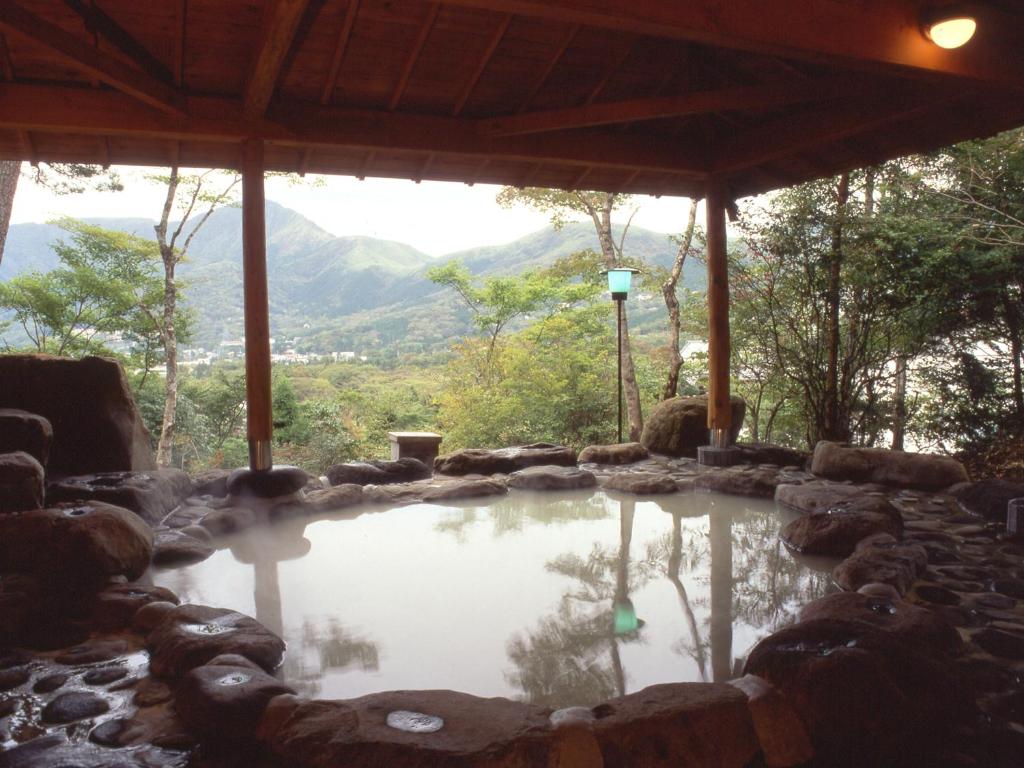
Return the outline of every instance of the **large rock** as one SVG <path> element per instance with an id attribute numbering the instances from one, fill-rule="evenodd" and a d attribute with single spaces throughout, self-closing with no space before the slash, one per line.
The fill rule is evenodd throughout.
<path id="1" fill-rule="evenodd" d="M 147 637 L 146 643 L 150 653 L 150 668 L 153 674 L 162 677 L 176 678 L 222 654 L 231 653 L 243 656 L 257 664 L 265 671 L 271 672 L 280 664 L 285 648 L 283 641 L 254 619 L 230 610 L 190 604 L 176 607 L 168 611 Z"/>
<path id="2" fill-rule="evenodd" d="M 13 408 L 0 408 L 0 453 L 23 451 L 31 455 L 43 466 L 47 466 L 53 435 L 52 426 L 48 420 L 40 415 Z"/>
<path id="3" fill-rule="evenodd" d="M 49 483 L 47 487 L 47 503 L 52 504 L 63 502 L 99 501 L 129 509 L 151 524 L 156 525 L 191 493 L 192 485 L 187 473 L 177 469 L 164 469 L 144 472 L 114 472 L 68 477 Z"/>
<path id="4" fill-rule="evenodd" d="M 152 531 L 140 518 L 128 510 L 99 502 L 15 513 L 0 516 L 0 572 L 33 573 L 51 584 L 71 590 L 103 584 L 111 577 L 122 575 L 130 579 L 138 578 L 148 569 L 153 549 Z"/>
<path id="5" fill-rule="evenodd" d="M 976 482 L 960 484 L 948 491 L 966 509 L 991 521 L 1005 523 L 1007 519 L 1008 504 L 1011 499 L 1024 497 L 1024 483 L 1000 479 L 987 479 Z"/>
<path id="6" fill-rule="evenodd" d="M 881 534 L 863 539 L 858 543 L 853 554 L 837 565 L 833 571 L 833 579 L 842 589 L 855 591 L 868 584 L 879 583 L 891 586 L 900 594 L 905 594 L 927 565 L 928 557 L 926 550 L 920 544 L 900 543 L 890 535 Z"/>
<path id="7" fill-rule="evenodd" d="M 604 478 L 601 483 L 603 488 L 638 495 L 655 495 L 677 493 L 679 489 L 674 479 L 670 476 L 664 474 L 652 472 L 619 472 Z"/>
<path id="8" fill-rule="evenodd" d="M 734 495 L 765 498 L 772 498 L 779 483 L 779 473 L 774 470 L 755 467 L 743 467 L 726 470 L 707 471 L 697 476 L 694 482 L 694 488 Z"/>
<path id="9" fill-rule="evenodd" d="M 715 766 L 740 768 L 749 764 L 760 749 L 744 693 L 726 684 L 677 683 L 651 686 L 635 693 L 603 703 L 594 709 L 597 719 L 593 729 L 603 752 L 605 768 L 632 768 L 636 766 Z"/>
<path id="10" fill-rule="evenodd" d="M 728 683 L 747 694 L 749 708 L 765 763 L 770 768 L 787 768 L 808 763 L 814 754 L 810 738 L 802 721 L 793 708 L 781 693 L 766 681 L 755 675 L 746 675 L 732 680 Z"/>
<path id="11" fill-rule="evenodd" d="M 956 628 L 937 613 L 905 601 L 859 592 L 837 592 L 825 596 L 802 607 L 798 615 L 799 622 L 823 619 L 862 622 L 881 629 L 903 640 L 911 645 L 917 644 L 938 655 L 953 657 L 962 653 L 964 644 Z"/>
<path id="12" fill-rule="evenodd" d="M 180 530 L 160 530 L 155 533 L 154 540 L 154 551 L 152 561 L 154 565 L 171 567 L 200 562 L 211 556 L 216 551 L 207 541 Z M 207 532 L 204 528 L 198 529 Z"/>
<path id="13" fill-rule="evenodd" d="M 259 731 L 260 739 L 278 756 L 297 768 L 325 768 L 329 766 L 386 766 L 390 768 L 433 768 L 441 766 L 464 768 L 522 768 L 546 765 L 551 736 L 546 709 L 502 698 L 483 699 L 456 691 L 391 691 L 343 701 L 301 701 L 290 696 L 273 699 L 265 714 Z"/>
<path id="14" fill-rule="evenodd" d="M 653 408 L 645 423 L 641 438 L 641 444 L 651 452 L 679 457 L 697 457 L 697 447 L 708 445 L 709 439 L 708 416 L 708 398 L 704 396 L 690 397 L 677 397 L 662 401 Z M 731 415 L 730 441 L 734 443 L 742 426 L 745 413 L 745 402 L 740 397 L 731 397 Z"/>
<path id="15" fill-rule="evenodd" d="M 481 449 L 468 449 L 437 457 L 434 467 L 435 472 L 448 475 L 480 474 L 485 475 L 500 473 L 507 474 L 530 466 L 541 465 L 576 466 L 577 458 L 571 448 L 544 443 L 493 450 Z"/>
<path id="16" fill-rule="evenodd" d="M 133 399 L 123 370 L 117 362 L 97 357 L 73 360 L 42 355 L 2 355 L 0 359 L 0 407 L 20 409 L 43 416 L 51 423 L 54 435 L 47 467 L 51 474 L 78 475 L 101 472 L 154 469 L 155 465 L 149 436 Z"/>
<path id="17" fill-rule="evenodd" d="M 944 742 L 960 724 L 968 725 L 974 717 L 972 697 L 962 686 L 947 656 L 933 654 L 928 648 L 861 621 L 815 619 L 780 630 L 759 643 L 749 655 L 744 672 L 765 678 L 787 698 L 806 726 L 822 766 L 917 766 L 934 764 L 930 757 L 945 746 Z"/>
<path id="18" fill-rule="evenodd" d="M 19 451 L 8 453 L 0 453 L 0 513 L 13 512 L 42 508 L 44 501 L 44 468 L 30 453 Z"/>
<path id="19" fill-rule="evenodd" d="M 887 500 L 875 497 L 866 497 L 843 505 L 836 505 L 824 511 L 815 512 L 792 521 L 779 534 L 786 545 L 796 551 L 807 555 L 846 556 L 853 553 L 858 543 L 867 537 L 882 533 L 898 537 L 902 534 L 903 525 L 901 515 Z"/>
<path id="20" fill-rule="evenodd" d="M 640 443 L 633 442 L 629 443 L 604 445 L 593 445 L 585 447 L 578 456 L 579 463 L 591 463 L 617 465 L 634 463 L 648 458 L 649 454 L 648 450 Z"/>
<path id="21" fill-rule="evenodd" d="M 800 512 L 807 513 L 823 511 L 834 506 L 841 505 L 865 496 L 865 490 L 853 485 L 845 485 L 824 481 L 813 481 L 808 483 L 798 484 L 781 484 L 776 487 L 775 499 L 780 504 Z"/>
<path id="22" fill-rule="evenodd" d="M 574 467 L 548 466 L 539 465 L 521 470 L 511 474 L 508 479 L 508 487 L 533 490 L 567 490 L 594 487 L 598 483 L 595 475 L 591 472 Z"/>
<path id="23" fill-rule="evenodd" d="M 241 665 L 223 664 L 200 666 L 187 673 L 175 692 L 176 708 L 185 724 L 194 732 L 203 737 L 234 741 L 255 740 L 256 729 L 267 703 L 276 696 L 295 692 L 277 679 L 259 669 L 247 665 L 245 658 L 240 658 Z"/>
<path id="24" fill-rule="evenodd" d="M 393 461 L 375 460 L 364 462 L 352 462 L 332 465 L 325 474 L 332 486 L 347 484 L 367 485 L 372 484 L 376 485 L 409 482 L 429 478 L 432 473 L 430 468 L 420 460 L 413 458 L 401 458 Z"/>
<path id="25" fill-rule="evenodd" d="M 464 499 L 503 495 L 507 494 L 507 487 L 503 482 L 493 479 L 485 478 L 481 479 L 469 479 L 446 482 L 435 485 L 427 486 L 422 493 L 422 502 L 433 503 Z"/>
<path id="26" fill-rule="evenodd" d="M 847 447 L 834 442 L 820 441 L 815 448 L 812 460 L 811 472 L 816 475 L 835 480 L 849 480 L 855 482 L 873 482 L 925 490 L 939 490 L 969 479 L 966 470 L 960 462 L 948 456 L 898 451 L 876 448 Z"/>

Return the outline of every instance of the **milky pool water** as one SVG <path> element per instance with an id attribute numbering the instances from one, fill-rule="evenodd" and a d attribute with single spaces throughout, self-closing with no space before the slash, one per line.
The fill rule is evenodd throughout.
<path id="1" fill-rule="evenodd" d="M 420 504 L 386 510 L 367 507 L 326 519 L 284 521 L 231 537 L 214 556 L 196 565 L 153 572 L 154 583 L 173 589 L 183 601 L 231 608 L 256 617 L 289 644 L 282 676 L 301 692 L 323 698 L 349 698 L 380 690 L 448 688 L 485 696 L 508 696 L 550 706 L 589 705 L 660 682 L 726 680 L 738 674 L 747 653 L 760 638 L 792 620 L 795 610 L 828 590 L 828 571 L 793 559 L 776 535 L 786 518 L 771 502 L 711 494 L 683 494 L 644 501 L 589 491 L 557 495 L 516 491 L 487 504 Z"/>

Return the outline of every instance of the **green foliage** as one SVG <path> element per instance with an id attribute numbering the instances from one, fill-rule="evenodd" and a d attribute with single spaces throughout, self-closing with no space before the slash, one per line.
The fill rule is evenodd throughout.
<path id="1" fill-rule="evenodd" d="M 57 268 L 46 273 L 26 273 L 0 285 L 0 309 L 9 310 L 35 350 L 54 354 L 75 356 L 106 351 L 109 338 L 115 334 L 122 335 L 134 351 L 144 354 L 157 346 L 159 339 L 158 309 L 163 283 L 158 274 L 159 257 L 154 243 L 123 232 L 108 230 L 71 219 L 62 219 L 58 223 L 70 236 L 70 241 L 59 241 L 51 247 L 60 261 Z"/>

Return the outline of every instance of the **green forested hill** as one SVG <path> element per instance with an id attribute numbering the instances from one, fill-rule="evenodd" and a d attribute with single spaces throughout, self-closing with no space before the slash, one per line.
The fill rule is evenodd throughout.
<path id="1" fill-rule="evenodd" d="M 365 237 L 334 237 L 295 211 L 270 201 L 267 205 L 267 251 L 272 327 L 274 335 L 300 338 L 299 348 L 315 351 L 357 350 L 426 351 L 446 346 L 469 329 L 467 315 L 449 292 L 438 288 L 425 277 L 428 266 L 457 258 L 479 275 L 514 274 L 550 264 L 559 257 L 598 246 L 590 223 L 571 224 L 558 231 L 547 228 L 507 244 L 473 249 L 434 259 L 406 244 Z M 188 262 L 180 267 L 180 277 L 186 282 L 185 301 L 196 313 L 196 345 L 211 347 L 226 339 L 240 337 L 242 325 L 241 253 L 241 212 L 236 206 L 218 209 L 195 236 Z M 56 262 L 48 246 L 64 233 L 50 224 L 21 224 L 10 227 L 5 256 L 0 266 L 0 281 L 27 270 L 47 270 Z M 666 235 L 633 227 L 625 244 L 629 256 L 665 266 L 671 263 L 675 248 Z M 142 219 L 96 219 L 89 222 L 151 238 L 153 222 Z M 684 274 L 684 284 L 693 290 L 704 290 L 703 265 L 690 259 Z M 660 304 L 660 296 L 645 301 L 637 296 L 641 318 L 644 303 Z"/>

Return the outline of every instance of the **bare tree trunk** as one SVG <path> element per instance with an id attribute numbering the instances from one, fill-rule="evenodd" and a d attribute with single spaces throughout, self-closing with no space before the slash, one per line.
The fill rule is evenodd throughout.
<path id="1" fill-rule="evenodd" d="M 1011 295 L 1004 299 L 1005 318 L 1008 330 L 1012 363 L 1012 394 L 1018 428 L 1024 429 L 1024 376 L 1022 376 L 1022 355 L 1024 344 L 1022 337 L 1022 317 L 1019 307 Z"/>
<path id="2" fill-rule="evenodd" d="M 892 430 L 893 434 L 891 448 L 895 451 L 904 451 L 906 417 L 907 359 L 905 355 L 901 354 L 896 357 L 895 363 L 896 367 L 895 376 L 894 411 Z"/>
<path id="3" fill-rule="evenodd" d="M 0 161 L 0 263 L 2 261 L 6 239 L 9 227 L 13 204 L 18 183 L 20 177 L 21 161 Z"/>
<path id="4" fill-rule="evenodd" d="M 174 277 L 177 255 L 175 251 L 173 240 L 169 241 L 167 235 L 168 224 L 179 182 L 178 167 L 173 167 L 169 176 L 167 194 L 159 223 L 155 227 L 164 268 L 164 300 L 161 335 L 163 343 L 165 360 L 165 401 L 163 418 L 157 453 L 157 465 L 165 468 L 171 464 L 176 417 L 177 397 L 177 341 L 174 323 L 174 313 L 176 305 L 176 287 L 174 283 Z"/>
<path id="5" fill-rule="evenodd" d="M 840 176 L 836 196 L 836 217 L 832 229 L 829 278 L 826 296 L 827 324 L 827 362 L 825 394 L 824 423 L 820 432 L 825 439 L 834 440 L 845 440 L 848 436 L 839 423 L 839 384 L 840 310 L 841 270 L 843 255 L 843 222 L 849 195 L 849 174 L 844 173 Z"/>
<path id="6" fill-rule="evenodd" d="M 669 357 L 669 369 L 666 383 L 661 399 L 666 400 L 676 396 L 678 388 L 679 372 L 683 361 L 680 352 L 680 310 L 677 292 L 677 287 L 687 255 L 691 246 L 695 228 L 697 208 L 695 200 L 691 200 L 688 212 L 687 226 L 677 250 L 674 264 L 669 276 L 660 287 L 668 310 L 670 338 L 668 347 Z"/>

